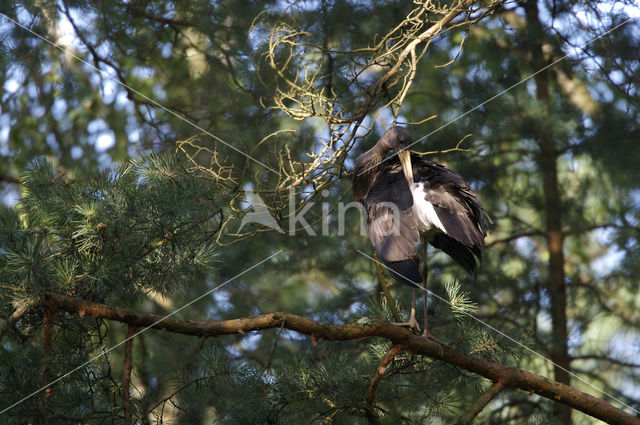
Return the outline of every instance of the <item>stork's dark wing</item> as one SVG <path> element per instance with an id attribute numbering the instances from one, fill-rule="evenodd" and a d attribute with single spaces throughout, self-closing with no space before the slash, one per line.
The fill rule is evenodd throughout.
<path id="1" fill-rule="evenodd" d="M 381 166 L 380 172 L 374 181 L 367 194 L 362 200 L 367 216 L 366 229 L 373 246 L 383 262 L 387 265 L 396 279 L 400 282 L 414 287 L 422 281 L 415 259 L 416 255 L 416 246 L 420 239 L 417 222 L 412 208 L 413 204 L 413 198 L 398 162 L 391 160 Z"/>
<path id="2" fill-rule="evenodd" d="M 413 156 L 412 161 L 414 165 L 416 183 L 421 185 L 425 200 L 431 203 L 442 225 L 444 234 L 437 233 L 430 242 L 433 246 L 442 250 L 450 256 L 470 273 L 475 275 L 477 271 L 475 256 L 481 261 L 481 250 L 484 246 L 484 239 L 486 235 L 487 225 L 491 220 L 466 181 L 458 174 L 439 164 Z"/>

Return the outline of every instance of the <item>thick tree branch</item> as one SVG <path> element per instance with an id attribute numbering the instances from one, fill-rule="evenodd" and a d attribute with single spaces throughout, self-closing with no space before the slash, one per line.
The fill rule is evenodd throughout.
<path id="1" fill-rule="evenodd" d="M 279 312 L 244 318 L 219 321 L 199 321 L 165 318 L 160 315 L 129 310 L 51 293 L 45 293 L 45 303 L 51 308 L 67 312 L 113 320 L 140 327 L 152 327 L 170 332 L 196 336 L 211 336 L 230 335 L 281 327 L 318 338 L 333 341 L 355 340 L 370 337 L 381 337 L 389 340 L 395 345 L 402 345 L 406 350 L 442 361 L 480 375 L 494 382 L 498 382 L 506 388 L 515 388 L 534 393 L 580 411 L 611 424 L 640 425 L 640 419 L 599 399 L 571 387 L 523 370 L 506 366 L 464 353 L 430 339 L 426 339 L 414 334 L 409 330 L 374 317 L 365 323 L 351 323 L 339 326 L 325 324 L 289 313 Z"/>

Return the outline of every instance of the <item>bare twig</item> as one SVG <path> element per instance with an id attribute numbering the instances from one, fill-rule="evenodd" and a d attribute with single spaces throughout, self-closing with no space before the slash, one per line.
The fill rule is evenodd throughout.
<path id="1" fill-rule="evenodd" d="M 279 222 L 305 209 L 315 197 L 336 180 L 344 177 L 347 156 L 357 143 L 373 131 L 377 113 L 390 109 L 396 122 L 402 105 L 412 89 L 418 69 L 431 41 L 436 37 L 458 28 L 466 31 L 470 25 L 489 15 L 502 6 L 503 0 L 478 1 L 460 0 L 443 4 L 430 0 L 414 1 L 400 20 L 380 37 L 376 36 L 367 46 L 350 46 L 340 51 L 331 42 L 330 25 L 307 28 L 304 23 L 308 17 L 306 8 L 297 9 L 296 1 L 285 10 L 267 9 L 255 19 L 250 30 L 256 37 L 255 64 L 257 76 L 272 89 L 272 97 L 261 99 L 263 106 L 278 109 L 297 121 L 317 116 L 327 124 L 328 137 L 314 142 L 311 148 L 305 148 L 306 143 L 296 130 L 278 130 L 268 135 L 255 145 L 250 155 L 261 156 L 281 173 L 277 182 L 254 183 L 253 192 L 261 198 L 271 214 Z M 247 238 L 259 232 L 273 230 L 252 226 L 238 233 L 238 219 L 247 214 L 243 193 L 238 186 L 248 166 L 232 165 L 225 147 L 209 140 L 193 138 L 179 143 L 178 148 L 199 172 L 230 189 L 230 208 L 221 224 L 217 242 L 224 246 Z M 322 19 L 330 19 L 329 3 L 323 4 Z M 291 230 L 297 232 L 308 231 L 315 223 L 310 223 Z M 340 75 L 340 84 L 335 84 L 335 75 Z M 318 61 L 309 59 L 316 57 L 326 58 Z M 462 150 L 459 144 L 452 150 Z M 318 213 L 315 222 L 322 221 Z"/>
<path id="2" fill-rule="evenodd" d="M 272 362 L 275 351 L 277 347 L 277 344 L 283 331 L 285 322 L 283 320 L 283 322 L 277 334 L 272 347 L 266 363 L 264 367 L 264 371 L 265 375 L 268 372 L 271 367 Z"/>
<path id="3" fill-rule="evenodd" d="M 125 7 L 127 7 L 130 12 L 133 16 L 140 16 L 150 20 L 158 22 L 167 25 L 172 26 L 190 26 L 189 22 L 180 19 L 174 18 L 170 18 L 147 12 L 147 11 L 135 7 L 131 7 L 128 2 Z"/>

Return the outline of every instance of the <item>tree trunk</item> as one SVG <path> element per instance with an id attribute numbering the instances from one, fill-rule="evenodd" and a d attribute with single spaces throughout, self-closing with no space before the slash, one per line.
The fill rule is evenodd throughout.
<path id="1" fill-rule="evenodd" d="M 536 137 L 540 149 L 538 160 L 543 179 L 545 226 L 545 236 L 547 241 L 549 256 L 547 288 L 550 299 L 552 327 L 552 341 L 550 347 L 550 356 L 554 363 L 554 380 L 570 386 L 570 365 L 567 342 L 568 338 L 566 309 L 567 299 L 565 283 L 561 199 L 557 168 L 558 152 L 555 145 L 554 137 L 549 125 L 541 125 Z M 544 33 L 539 18 L 537 0 L 528 0 L 525 5 L 525 9 L 529 25 L 529 38 L 532 44 L 532 63 L 534 72 L 542 68 L 548 64 L 543 51 Z M 549 74 L 547 69 L 535 76 L 537 99 L 543 104 L 545 115 L 549 117 L 550 100 L 549 89 Z M 565 405 L 557 404 L 554 409 L 560 423 L 564 425 L 571 425 L 571 409 Z"/>

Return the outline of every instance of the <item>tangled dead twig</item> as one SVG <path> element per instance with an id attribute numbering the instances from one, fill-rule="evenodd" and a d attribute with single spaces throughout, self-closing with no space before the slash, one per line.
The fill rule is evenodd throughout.
<path id="1" fill-rule="evenodd" d="M 249 153 L 278 171 L 278 177 L 253 168 L 253 164 L 247 163 L 242 167 L 233 164 L 221 146 L 204 138 L 193 138 L 178 143 L 178 150 L 185 154 L 195 169 L 229 189 L 233 195 L 231 211 L 225 218 L 218 242 L 225 244 L 246 238 L 263 229 L 250 226 L 241 233 L 229 226 L 247 213 L 240 184 L 253 181 L 252 191 L 261 198 L 273 217 L 282 220 L 302 210 L 308 202 L 337 180 L 345 176 L 345 161 L 357 142 L 369 136 L 380 114 L 390 112 L 395 124 L 401 107 L 413 85 L 419 65 L 434 38 L 455 29 L 466 29 L 472 24 L 492 13 L 502 5 L 503 0 L 480 1 L 460 0 L 449 6 L 429 0 L 416 0 L 406 11 L 405 17 L 382 36 L 374 35 L 370 45 L 358 45 L 356 41 L 332 40 L 329 31 L 329 2 L 321 4 L 320 25 L 317 15 L 310 16 L 303 6 L 295 2 L 284 10 L 267 10 L 254 19 L 249 35 L 255 42 L 254 62 L 257 75 L 272 95 L 261 99 L 263 107 L 280 111 L 295 120 L 313 119 L 326 125 L 326 136 L 318 138 L 319 130 L 309 136 L 292 129 L 274 131 L 256 143 Z M 461 150 L 458 145 L 451 150 Z M 295 205 L 291 208 L 291 196 Z M 320 214 L 316 221 L 324 219 Z"/>

